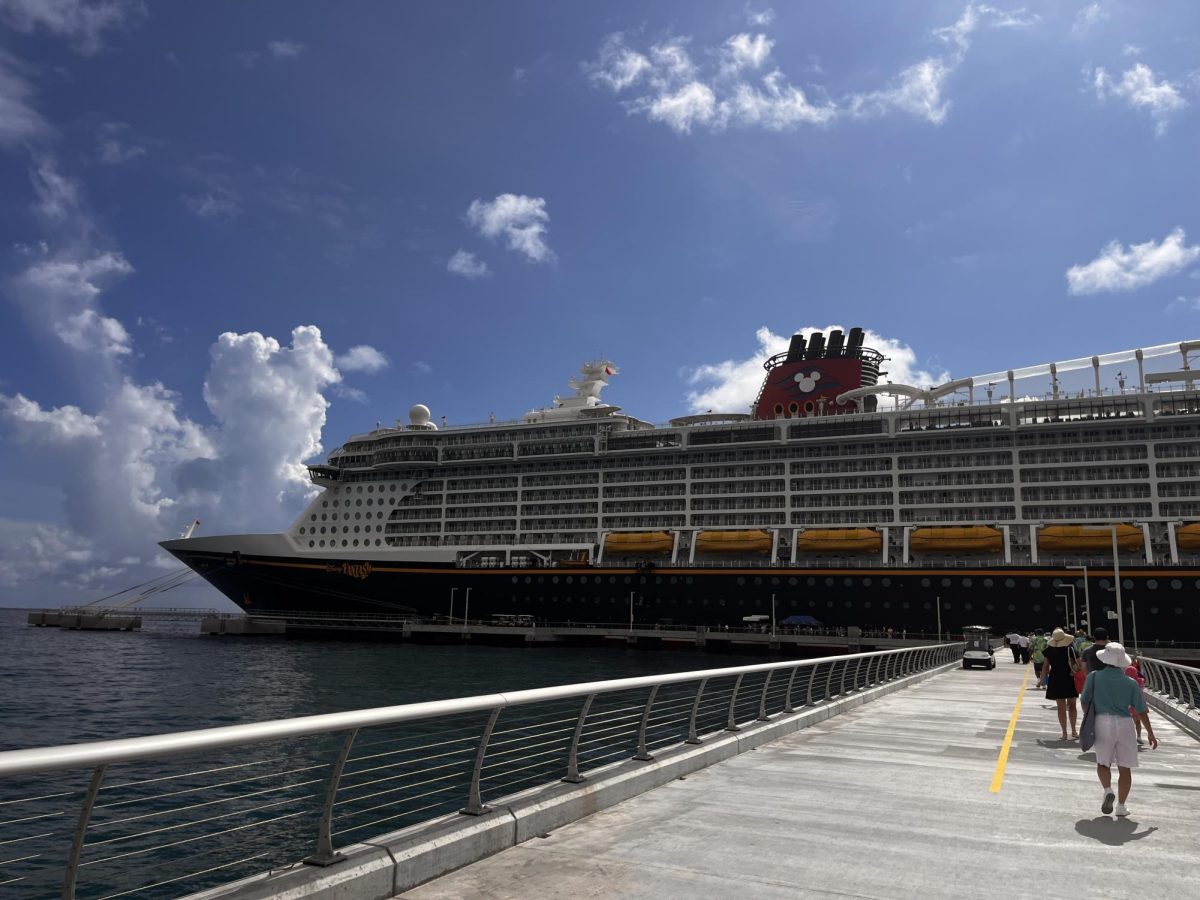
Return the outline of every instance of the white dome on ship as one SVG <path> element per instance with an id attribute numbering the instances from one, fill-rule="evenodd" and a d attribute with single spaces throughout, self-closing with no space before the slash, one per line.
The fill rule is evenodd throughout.
<path id="1" fill-rule="evenodd" d="M 409 411 L 410 426 L 417 428 L 425 428 L 429 427 L 431 419 L 431 412 L 429 408 L 423 404 L 415 404 Z"/>

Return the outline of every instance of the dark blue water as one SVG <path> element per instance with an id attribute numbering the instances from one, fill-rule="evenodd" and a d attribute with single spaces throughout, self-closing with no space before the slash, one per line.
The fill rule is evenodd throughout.
<path id="1" fill-rule="evenodd" d="M 291 640 L 278 638 L 201 636 L 196 622 L 150 623 L 143 632 L 86 632 L 27 626 L 25 610 L 0 609 L 0 750 L 125 737 L 594 680 L 762 662 L 766 657 L 696 652 L 591 648 L 445 646 L 344 640 Z"/>

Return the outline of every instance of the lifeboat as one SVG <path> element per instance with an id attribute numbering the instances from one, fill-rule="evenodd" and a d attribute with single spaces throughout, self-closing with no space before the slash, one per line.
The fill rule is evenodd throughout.
<path id="1" fill-rule="evenodd" d="M 1194 550 L 1200 549 L 1200 523 L 1190 523 L 1181 526 L 1176 531 L 1177 546 L 1179 549 Z"/>
<path id="2" fill-rule="evenodd" d="M 696 548 L 698 552 L 731 554 L 746 553 L 769 553 L 772 548 L 772 537 L 768 532 L 761 530 L 734 530 L 732 531 L 714 531 L 700 532 L 696 539 Z"/>
<path id="3" fill-rule="evenodd" d="M 798 552 L 814 554 L 841 553 L 879 553 L 882 548 L 882 536 L 877 530 L 866 528 L 839 528 L 835 529 L 809 529 L 801 532 L 796 541 Z"/>
<path id="4" fill-rule="evenodd" d="M 605 536 L 604 547 L 606 553 L 617 555 L 650 555 L 671 554 L 674 543 L 671 534 L 663 531 L 654 531 L 650 532 L 625 532 L 611 533 Z"/>
<path id="5" fill-rule="evenodd" d="M 1003 548 L 1003 537 L 998 529 L 988 526 L 965 526 L 961 527 L 927 527 L 914 529 L 910 536 L 910 550 L 916 553 L 955 552 L 976 553 L 984 552 L 999 553 Z"/>
<path id="6" fill-rule="evenodd" d="M 1107 526 L 1100 527 L 1077 525 L 1052 525 L 1042 528 L 1038 536 L 1038 546 L 1043 551 L 1074 550 L 1111 551 L 1112 543 L 1112 529 Z M 1144 542 L 1142 529 L 1128 524 L 1117 524 L 1116 528 L 1117 542 L 1121 550 L 1142 550 Z"/>

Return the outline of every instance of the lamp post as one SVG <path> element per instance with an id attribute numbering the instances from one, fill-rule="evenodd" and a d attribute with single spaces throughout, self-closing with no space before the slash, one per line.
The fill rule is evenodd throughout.
<path id="1" fill-rule="evenodd" d="M 450 589 L 450 606 L 448 619 L 450 624 L 454 623 L 453 622 L 453 618 L 454 598 L 458 587 L 455 587 Z"/>
<path id="2" fill-rule="evenodd" d="M 941 611 L 940 596 L 936 596 L 935 599 L 937 610 L 937 621 L 938 643 L 940 643 L 942 638 L 941 615 Z"/>
<path id="3" fill-rule="evenodd" d="M 1070 624 L 1078 628 L 1078 621 L 1077 598 L 1075 586 L 1071 584 L 1061 584 L 1060 587 L 1071 591 L 1071 595 Z"/>
<path id="4" fill-rule="evenodd" d="M 629 631 L 632 635 L 634 624 L 634 604 L 635 592 L 631 591 L 630 595 L 629 616 Z"/>
<path id="5" fill-rule="evenodd" d="M 1118 641 L 1124 646 L 1123 627 L 1123 613 L 1118 543 L 1116 523 L 1110 524 L 1112 548 L 1117 619 L 1118 623 Z"/>
<path id="6" fill-rule="evenodd" d="M 771 596 L 771 637 L 774 638 L 776 629 L 776 596 L 773 592 Z"/>
<path id="7" fill-rule="evenodd" d="M 1055 597 L 1063 599 L 1064 603 L 1064 618 L 1069 620 L 1070 614 L 1070 608 L 1068 602 L 1068 594 L 1055 594 Z"/>
<path id="8" fill-rule="evenodd" d="M 1085 616 L 1087 623 L 1086 631 L 1090 637 L 1093 625 L 1090 612 L 1090 596 L 1088 578 L 1088 567 L 1084 565 L 1067 566 L 1068 569 L 1081 569 L 1083 574 L 1085 597 Z"/>
<path id="9" fill-rule="evenodd" d="M 469 620 L 469 601 L 472 588 L 468 587 L 465 592 L 465 603 L 463 627 L 464 634 L 467 632 Z"/>

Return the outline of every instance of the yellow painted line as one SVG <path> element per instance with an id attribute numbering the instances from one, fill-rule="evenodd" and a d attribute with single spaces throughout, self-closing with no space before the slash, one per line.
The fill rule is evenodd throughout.
<path id="1" fill-rule="evenodd" d="M 991 793 L 997 793 L 1001 790 L 1012 741 L 1030 674 L 1031 667 L 1027 666 L 1025 674 L 999 755 L 990 788 Z"/>

